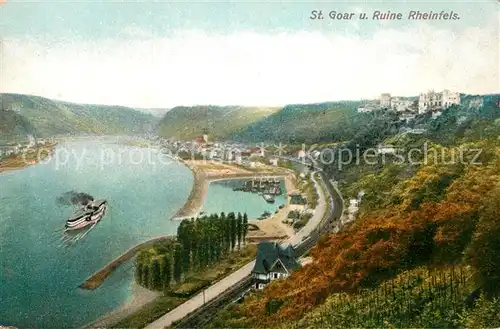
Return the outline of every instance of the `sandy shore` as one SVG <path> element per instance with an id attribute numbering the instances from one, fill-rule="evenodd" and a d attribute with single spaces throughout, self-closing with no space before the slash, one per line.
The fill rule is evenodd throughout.
<path id="1" fill-rule="evenodd" d="M 111 327 L 126 317 L 131 315 L 136 312 L 149 303 L 155 300 L 161 294 L 158 292 L 151 291 L 141 286 L 134 281 L 133 281 L 131 286 L 132 294 L 132 300 L 126 302 L 121 305 L 116 309 L 106 314 L 95 321 L 80 328 L 80 329 L 101 328 Z"/>
<path id="2" fill-rule="evenodd" d="M 184 206 L 175 214 L 174 219 L 180 219 L 193 217 L 197 216 L 204 203 L 210 182 L 219 180 L 240 179 L 262 176 L 281 176 L 290 175 L 290 173 L 283 169 L 269 166 L 263 166 L 257 171 L 251 171 L 236 165 L 224 164 L 216 161 L 198 160 L 181 160 L 193 173 L 194 178 L 193 187 Z"/>
<path id="3" fill-rule="evenodd" d="M 174 219 L 181 219 L 187 217 L 196 216 L 200 209 L 203 204 L 208 188 L 209 182 L 206 177 L 204 171 L 190 161 L 180 161 L 183 163 L 192 171 L 194 179 L 193 186 L 189 196 L 183 207 L 175 214 Z"/>

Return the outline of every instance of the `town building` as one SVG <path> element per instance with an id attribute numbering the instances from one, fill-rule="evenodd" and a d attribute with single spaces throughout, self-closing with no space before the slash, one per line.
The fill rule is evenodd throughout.
<path id="1" fill-rule="evenodd" d="M 450 92 L 449 90 L 445 90 L 441 92 L 430 91 L 426 93 L 421 93 L 419 97 L 419 113 L 424 113 L 430 111 L 434 111 L 447 108 L 455 104 L 460 106 L 460 93 L 456 92 Z"/>
<path id="2" fill-rule="evenodd" d="M 206 141 L 204 136 L 197 136 L 195 140 L 197 144 L 202 145 L 202 144 L 206 144 Z"/>
<path id="3" fill-rule="evenodd" d="M 390 145 L 386 145 L 380 144 L 379 146 L 378 144 L 377 153 L 380 154 L 394 154 L 396 153 L 396 149 L 392 146 Z"/>
<path id="4" fill-rule="evenodd" d="M 269 161 L 271 165 L 276 166 L 278 166 L 279 161 L 278 158 L 271 158 Z"/>
<path id="5" fill-rule="evenodd" d="M 30 148 L 35 146 L 36 144 L 36 139 L 32 136 L 34 135 L 28 135 L 28 144 L 27 144 Z"/>
<path id="6" fill-rule="evenodd" d="M 264 147 L 255 147 L 250 149 L 251 156 L 264 157 L 265 155 L 265 151 Z"/>
<path id="7" fill-rule="evenodd" d="M 422 128 L 415 128 L 403 127 L 400 129 L 400 133 L 403 134 L 422 134 L 426 132 L 426 129 Z"/>
<path id="8" fill-rule="evenodd" d="M 288 277 L 291 273 L 293 271 L 300 267 L 300 263 L 295 259 L 294 250 L 291 245 L 283 245 L 276 242 L 265 241 L 258 244 L 256 261 L 251 273 L 254 281 L 254 287 L 257 289 L 262 289 L 269 283 L 274 280 Z"/>

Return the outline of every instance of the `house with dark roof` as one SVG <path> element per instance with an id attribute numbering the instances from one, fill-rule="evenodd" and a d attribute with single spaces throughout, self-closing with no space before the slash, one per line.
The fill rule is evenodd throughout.
<path id="1" fill-rule="evenodd" d="M 270 281 L 288 277 L 291 273 L 291 272 L 300 267 L 300 263 L 294 258 L 294 248 L 290 245 L 284 245 L 274 242 L 265 241 L 259 243 L 255 265 L 252 271 L 252 277 L 253 277 L 256 289 L 263 289 Z"/>

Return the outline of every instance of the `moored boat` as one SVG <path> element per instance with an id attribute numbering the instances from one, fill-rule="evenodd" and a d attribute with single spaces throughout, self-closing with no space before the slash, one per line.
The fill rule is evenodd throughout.
<path id="1" fill-rule="evenodd" d="M 263 194 L 263 197 L 265 201 L 269 203 L 273 203 L 275 202 L 275 198 L 272 195 L 268 194 Z"/>

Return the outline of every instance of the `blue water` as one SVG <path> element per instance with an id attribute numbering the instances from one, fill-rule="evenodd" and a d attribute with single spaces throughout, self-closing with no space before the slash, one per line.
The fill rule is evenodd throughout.
<path id="1" fill-rule="evenodd" d="M 93 291 L 83 291 L 77 287 L 93 273 L 131 247 L 150 238 L 166 234 L 175 234 L 179 222 L 170 220 L 186 200 L 192 186 L 193 179 L 189 169 L 166 158 L 152 149 L 136 148 L 100 141 L 77 141 L 60 144 L 49 161 L 17 171 L 0 174 L 0 325 L 12 325 L 21 328 L 74 328 L 92 321 L 131 298 L 132 266 L 130 262 L 117 270 L 101 287 Z M 109 204 L 108 212 L 98 225 L 83 239 L 68 248 L 60 247 L 61 232 L 54 232 L 62 227 L 68 216 L 74 212 L 74 207 L 57 204 L 56 199 L 64 193 L 71 190 L 88 193 L 97 198 L 106 198 Z"/>
<path id="2" fill-rule="evenodd" d="M 244 180 L 227 180 L 225 181 L 217 181 L 210 183 L 207 196 L 202 209 L 206 214 L 225 212 L 226 214 L 230 212 L 236 212 L 247 213 L 249 219 L 256 219 L 262 215 L 265 210 L 273 213 L 278 209 L 278 206 L 286 202 L 286 190 L 283 182 L 281 183 L 282 195 L 275 197 L 275 204 L 267 203 L 261 196 L 256 193 L 245 192 L 241 191 L 233 191 L 233 187 L 242 187 Z"/>

